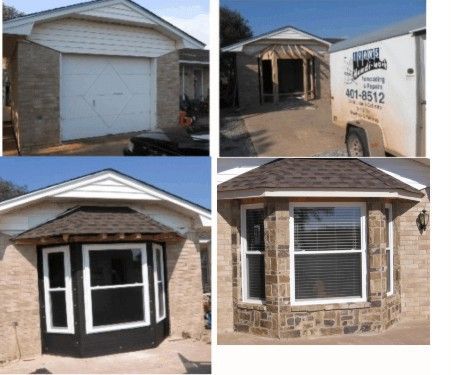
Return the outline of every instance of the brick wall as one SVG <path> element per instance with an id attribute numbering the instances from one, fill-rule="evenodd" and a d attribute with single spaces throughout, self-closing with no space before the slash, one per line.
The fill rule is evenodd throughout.
<path id="1" fill-rule="evenodd" d="M 264 199 L 265 214 L 265 274 L 266 300 L 263 306 L 241 302 L 241 267 L 239 246 L 240 230 L 240 204 L 256 202 L 218 201 L 218 333 L 222 333 L 230 330 L 230 321 L 220 322 L 230 316 L 230 310 L 233 305 L 234 329 L 237 331 L 272 337 L 295 337 L 313 335 L 347 334 L 356 332 L 381 331 L 396 323 L 399 319 L 409 317 L 424 318 L 429 316 L 429 236 L 427 231 L 420 236 L 416 227 L 416 217 L 423 207 L 428 207 L 427 198 L 421 203 L 394 201 L 395 236 L 394 249 L 394 293 L 390 296 L 386 295 L 386 275 L 387 271 L 385 238 L 387 225 L 384 214 L 385 201 L 381 199 L 367 199 L 367 249 L 368 297 L 366 302 L 358 303 L 299 306 L 291 306 L 290 301 L 289 216 L 288 208 L 289 204 L 288 199 L 278 198 Z"/>
<path id="2" fill-rule="evenodd" d="M 260 104 L 259 84 L 258 69 L 258 62 L 256 57 L 247 55 L 243 53 L 237 53 L 236 56 L 237 81 L 238 87 L 238 96 L 239 104 L 242 108 L 255 106 Z"/>
<path id="3" fill-rule="evenodd" d="M 419 213 L 425 208 L 429 214 L 430 210 L 428 196 L 426 195 L 421 202 L 416 204 L 408 201 L 400 201 L 395 207 L 395 223 L 397 236 L 395 237 L 396 245 L 399 251 L 400 262 L 401 288 L 402 310 L 402 317 L 409 319 L 428 319 L 430 315 L 429 305 L 430 303 L 430 292 L 429 285 L 430 269 L 429 254 L 430 228 L 421 234 L 417 228 L 416 221 Z"/>
<path id="4" fill-rule="evenodd" d="M 17 46 L 16 57 L 13 61 L 12 66 L 13 103 L 14 121 L 19 143 L 22 153 L 26 154 L 38 147 L 55 145 L 60 144 L 60 53 L 53 50 L 27 41 L 20 41 Z"/>
<path id="5" fill-rule="evenodd" d="M 186 241 L 166 243 L 167 267 L 168 290 L 169 300 L 169 314 L 171 331 L 171 335 L 180 336 L 187 333 L 190 337 L 199 338 L 203 332 L 203 298 L 201 268 L 200 251 L 199 246 L 195 244 L 196 238 L 192 233 Z"/>
<path id="6" fill-rule="evenodd" d="M 162 56 L 157 59 L 157 126 L 162 129 L 173 129 L 178 127 L 179 103 L 180 90 L 179 53 L 177 50 Z"/>
<path id="7" fill-rule="evenodd" d="M 9 239 L 6 235 L 0 234 L 0 359 L 0 363 L 19 358 L 19 350 L 23 358 L 31 358 L 41 353 L 41 345 L 39 311 L 39 300 L 36 251 L 33 247 L 14 246 L 9 243 Z M 17 321 L 17 340 L 14 326 Z"/>

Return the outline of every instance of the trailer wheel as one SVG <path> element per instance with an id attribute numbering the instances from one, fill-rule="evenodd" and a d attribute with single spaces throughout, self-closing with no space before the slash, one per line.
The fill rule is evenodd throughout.
<path id="1" fill-rule="evenodd" d="M 362 157 L 369 156 L 368 146 L 366 136 L 363 130 L 355 127 L 351 127 L 348 131 L 346 137 L 346 144 L 348 156 L 355 157 Z"/>

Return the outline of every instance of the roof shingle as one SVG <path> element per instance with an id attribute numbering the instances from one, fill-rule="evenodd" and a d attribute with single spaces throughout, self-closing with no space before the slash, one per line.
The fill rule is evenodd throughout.
<path id="1" fill-rule="evenodd" d="M 29 239 L 62 235 L 115 234 L 136 234 L 134 233 L 148 234 L 173 233 L 174 230 L 154 220 L 147 216 L 128 207 L 109 207 L 87 206 L 80 206 L 68 210 L 57 217 L 43 224 L 41 224 L 16 236 L 15 239 Z"/>
<path id="2" fill-rule="evenodd" d="M 315 158 L 310 159 L 288 158 L 275 160 L 243 174 L 223 183 L 218 186 L 218 192 L 251 190 L 256 189 L 315 189 L 358 190 L 385 191 L 394 189 L 416 194 L 421 197 L 422 193 L 403 182 L 358 159 L 327 159 Z"/>

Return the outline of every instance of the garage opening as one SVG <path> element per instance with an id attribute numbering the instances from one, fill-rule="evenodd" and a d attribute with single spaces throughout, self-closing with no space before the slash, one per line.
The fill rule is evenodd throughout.
<path id="1" fill-rule="evenodd" d="M 304 85 L 302 72 L 303 70 L 303 64 L 302 60 L 298 59 L 281 59 L 277 60 L 278 65 L 279 83 L 279 93 L 282 94 L 296 93 L 300 93 L 304 91 Z"/>

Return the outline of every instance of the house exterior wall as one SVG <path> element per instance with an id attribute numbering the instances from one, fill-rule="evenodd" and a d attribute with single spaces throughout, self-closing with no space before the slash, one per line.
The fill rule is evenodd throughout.
<path id="1" fill-rule="evenodd" d="M 30 246 L 15 246 L 10 243 L 9 236 L 0 233 L 0 299 L 1 303 L 0 314 L 0 364 L 19 358 L 19 354 L 24 359 L 33 357 L 41 354 L 41 337 L 39 313 L 39 300 L 36 249 Z"/>
<path id="2" fill-rule="evenodd" d="M 203 330 L 203 297 L 201 267 L 200 250 L 196 233 L 191 233 L 185 241 L 166 244 L 166 265 L 168 285 L 169 310 L 170 328 L 170 334 L 179 337 L 186 336 L 198 339 L 201 337 Z"/>
<path id="3" fill-rule="evenodd" d="M 385 200 L 379 199 L 366 199 L 367 215 L 367 301 L 360 303 L 348 303 L 299 306 L 292 306 L 290 300 L 290 289 L 289 210 L 289 198 L 268 198 L 264 200 L 228 201 L 218 201 L 218 259 L 218 297 L 218 316 L 219 322 L 233 308 L 233 330 L 259 335 L 281 338 L 317 335 L 348 334 L 358 332 L 379 332 L 389 327 L 402 318 L 416 316 L 419 320 L 427 314 L 421 311 L 421 305 L 428 314 L 429 308 L 428 290 L 413 291 L 418 283 L 429 284 L 424 280 L 428 275 L 426 264 L 427 254 L 418 255 L 417 248 L 411 246 L 415 230 L 418 235 L 415 222 L 416 216 L 424 204 L 408 203 L 393 201 L 395 217 L 394 278 L 394 292 L 392 296 L 386 296 L 386 279 L 385 232 L 387 228 L 384 215 Z M 241 267 L 239 242 L 240 222 L 239 205 L 263 201 L 265 209 L 265 303 L 261 305 L 242 302 L 241 287 Z M 218 333 L 224 333 L 231 329 L 229 324 L 218 324 Z M 412 266 L 412 258 L 422 256 L 423 262 L 416 268 Z M 429 248 L 428 237 L 423 237 L 421 248 Z M 408 212 L 408 216 L 397 214 L 404 211 Z M 232 296 L 229 291 L 233 285 Z M 234 243 L 236 236 L 238 244 Z"/>
<path id="4" fill-rule="evenodd" d="M 402 312 L 402 318 L 415 320 L 420 319 L 429 319 L 430 315 L 430 287 L 429 283 L 430 277 L 430 250 L 429 246 L 430 238 L 430 230 L 429 226 L 421 235 L 416 227 L 416 220 L 420 212 L 424 209 L 429 213 L 430 209 L 429 199 L 425 196 L 420 204 L 413 204 L 406 202 L 401 202 L 397 205 L 395 213 L 396 217 L 396 223 L 398 236 L 395 240 L 399 250 L 400 262 L 401 286 Z"/>
<path id="5" fill-rule="evenodd" d="M 174 128 L 178 126 L 179 102 L 180 85 L 179 62 L 178 50 L 162 56 L 157 59 L 157 126 L 162 129 Z"/>
<path id="6" fill-rule="evenodd" d="M 167 37 L 155 30 L 141 27 L 94 21 L 70 18 L 62 19 L 35 25 L 29 39 L 34 42 L 63 53 L 91 54 L 102 55 L 148 57 L 156 57 L 164 55 L 176 49 L 176 42 Z"/>
<path id="7" fill-rule="evenodd" d="M 37 147 L 59 145 L 60 138 L 60 53 L 27 41 L 18 41 L 16 52 L 11 65 L 12 73 L 12 101 L 13 121 L 20 149 L 25 154 Z"/>

